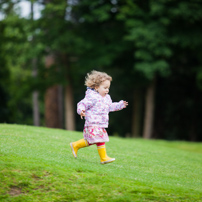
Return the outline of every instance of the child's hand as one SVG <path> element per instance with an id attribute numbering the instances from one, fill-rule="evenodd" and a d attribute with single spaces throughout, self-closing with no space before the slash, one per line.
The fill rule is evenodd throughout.
<path id="1" fill-rule="evenodd" d="M 81 115 L 80 113 L 81 118 L 82 120 L 84 116 L 85 118 L 85 110 L 82 110 Z"/>
<path id="2" fill-rule="evenodd" d="M 128 105 L 128 102 L 124 101 L 123 100 L 124 107 L 125 109 Z"/>

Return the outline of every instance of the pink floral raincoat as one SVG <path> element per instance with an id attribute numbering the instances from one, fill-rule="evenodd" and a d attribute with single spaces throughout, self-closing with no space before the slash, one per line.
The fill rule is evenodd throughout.
<path id="1" fill-rule="evenodd" d="M 106 128 L 108 128 L 109 114 L 109 112 L 118 111 L 124 108 L 124 103 L 122 100 L 119 102 L 112 102 L 110 95 L 108 94 L 104 97 L 102 97 L 99 93 L 92 89 L 88 88 L 86 92 L 85 98 L 80 101 L 77 105 L 77 112 L 80 116 L 82 110 L 85 110 L 85 115 L 84 137 L 89 143 L 105 142 L 109 141 L 108 135 L 105 129 Z"/>

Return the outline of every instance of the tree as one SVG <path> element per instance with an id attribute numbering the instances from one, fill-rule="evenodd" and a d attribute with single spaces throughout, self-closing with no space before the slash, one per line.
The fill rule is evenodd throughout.
<path id="1" fill-rule="evenodd" d="M 7 109 L 9 109 L 9 122 L 13 122 L 24 123 L 24 120 L 27 124 L 31 124 L 32 122 L 29 115 L 30 111 L 30 103 L 29 96 L 28 85 L 26 81 L 29 76 L 28 65 L 26 64 L 27 58 L 27 53 L 29 49 L 29 44 L 27 40 L 28 36 L 27 30 L 28 26 L 27 21 L 28 20 L 20 18 L 16 9 L 15 5 L 18 2 L 8 1 L 2 1 L 0 7 L 3 14 L 3 18 L 2 18 L 1 22 L 4 26 L 2 33 L 5 39 L 1 41 L 1 46 L 4 53 L 2 61 L 5 61 L 5 65 L 0 67 L 5 70 L 11 74 L 5 76 L 4 80 L 5 86 L 5 91 L 10 95 L 7 99 Z"/>
<path id="2" fill-rule="evenodd" d="M 56 127 L 63 128 L 63 102 L 66 106 L 67 101 L 63 101 L 63 86 L 68 83 L 66 81 L 67 77 L 64 73 L 66 74 L 67 64 L 61 63 L 64 62 L 63 58 L 66 54 L 64 50 L 66 44 L 67 46 L 69 41 L 66 42 L 67 31 L 69 27 L 68 28 L 68 23 L 65 19 L 67 3 L 65 2 L 61 3 L 56 1 L 43 1 L 44 7 L 42 11 L 40 19 L 36 20 L 36 26 L 39 31 L 36 36 L 36 40 L 43 44 L 44 50 L 40 54 L 40 58 L 46 58 L 46 64 L 43 64 L 43 67 L 40 67 L 42 75 L 42 78 L 46 78 L 46 80 L 40 82 L 44 84 L 46 90 L 45 99 L 45 107 L 46 111 L 45 114 L 46 125 L 50 127 Z M 74 125 L 74 114 L 71 113 L 69 117 L 64 117 L 68 120 L 72 120 Z M 74 126 L 70 126 L 65 124 L 67 129 L 75 130 Z M 71 99 L 68 95 L 67 100 Z"/>
<path id="3" fill-rule="evenodd" d="M 135 52 L 134 51 L 135 58 L 135 62 L 134 67 L 136 71 L 142 72 L 149 82 L 146 92 L 145 116 L 144 125 L 143 138 L 151 138 L 153 129 L 152 130 L 153 124 L 155 96 L 155 82 L 156 74 L 158 73 L 163 76 L 167 75 L 169 71 L 169 65 L 167 60 L 171 55 L 172 52 L 168 44 L 166 35 L 168 20 L 160 14 L 166 9 L 164 6 L 162 1 L 156 1 L 136 2 L 128 0 L 121 8 L 119 19 L 124 21 L 128 33 L 126 39 L 130 41 L 134 44 Z"/>
<path id="4" fill-rule="evenodd" d="M 33 112 L 33 122 L 35 126 L 40 126 L 40 118 L 39 101 L 39 91 L 35 90 L 34 91 L 32 94 L 32 98 Z M 37 77 L 37 58 L 33 58 L 32 61 L 32 75 L 34 78 Z M 34 3 L 35 2 L 31 1 L 31 6 L 30 10 L 31 10 L 30 20 L 30 24 L 32 25 L 34 20 Z M 32 40 L 32 44 L 34 44 L 34 37 Z"/>
<path id="5" fill-rule="evenodd" d="M 32 110 L 31 93 L 35 91 L 39 91 L 40 111 L 44 113 L 43 104 L 45 95 L 45 109 L 50 104 L 47 117 L 54 118 L 53 122 L 59 127 L 63 127 L 72 130 L 76 127 L 77 131 L 82 129 L 83 122 L 79 122 L 79 116 L 75 117 L 76 102 L 83 98 L 85 89 L 83 85 L 85 74 L 93 69 L 105 71 L 113 76 L 113 83 L 110 93 L 114 100 L 126 99 L 130 104 L 127 109 L 122 111 L 115 115 L 111 114 L 109 133 L 118 133 L 124 136 L 129 132 L 132 124 L 132 137 L 142 136 L 146 138 L 156 138 L 201 140 L 200 135 L 202 131 L 200 114 L 201 110 L 201 77 L 201 64 L 202 42 L 200 37 L 201 31 L 201 5 L 197 0 L 189 1 L 168 1 L 160 0 L 156 1 L 150 0 L 142 2 L 129 0 L 125 1 L 73 1 L 61 2 L 55 1 L 36 1 L 45 5 L 40 18 L 32 21 L 20 17 L 13 8 L 14 1 L 2 2 L 9 6 L 1 6 L 9 13 L 0 24 L 4 30 L 0 35 L 2 41 L 0 49 L 0 55 L 3 68 L 1 73 L 5 75 L 10 71 L 10 77 L 4 80 L 8 85 L 1 81 L 2 91 L 8 101 L 4 100 L 3 105 L 10 109 L 5 113 L 13 111 L 13 115 L 9 117 L 9 121 L 29 124 L 33 123 L 31 115 Z M 31 73 L 33 66 L 37 67 L 37 76 L 33 77 Z M 132 117 L 123 121 L 123 117 Z M 43 126 L 43 116 L 40 122 Z M 9 100 L 9 94 L 13 96 Z M 65 120 L 62 119 L 65 114 Z"/>
<path id="6" fill-rule="evenodd" d="M 169 61 L 172 71 L 171 77 L 165 81 L 165 88 L 170 96 L 168 97 L 164 104 L 166 114 L 169 114 L 171 120 L 164 119 L 162 124 L 168 126 L 167 130 L 164 134 L 164 138 L 167 138 L 169 132 L 171 140 L 177 137 L 181 139 L 193 140 L 196 141 L 201 139 L 201 130 L 199 126 L 200 118 L 199 119 L 201 94 L 199 86 L 197 84 L 201 69 L 201 48 L 202 40 L 199 36 L 201 32 L 201 23 L 202 13 L 201 15 L 202 7 L 199 1 L 181 1 L 172 3 L 174 2 L 167 3 L 167 14 L 169 17 L 170 21 L 168 29 L 168 39 L 170 46 L 173 50 L 173 54 Z M 172 91 L 166 86 L 170 84 Z M 162 113 L 158 111 L 159 114 L 162 118 Z M 173 115 L 171 117 L 170 115 L 172 111 Z M 166 95 L 162 92 L 163 97 Z"/>
<path id="7" fill-rule="evenodd" d="M 9 114 L 10 115 L 11 115 L 8 108 L 8 100 L 10 96 L 10 95 L 6 88 L 9 83 L 10 73 L 8 68 L 6 59 L 5 57 L 6 53 L 4 49 L 4 45 L 5 44 L 1 43 L 0 48 L 0 98 L 1 96 L 0 103 L 0 122 L 9 122 L 10 118 Z M 5 23 L 1 21 L 0 22 L 0 41 L 2 42 L 6 40 L 5 31 Z"/>

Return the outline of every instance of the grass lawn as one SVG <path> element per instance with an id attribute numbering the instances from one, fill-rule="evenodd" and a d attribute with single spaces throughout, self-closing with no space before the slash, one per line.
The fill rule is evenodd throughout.
<path id="1" fill-rule="evenodd" d="M 172 142 L 156 140 L 150 140 L 110 137 L 110 142 L 106 143 L 108 156 L 117 158 L 115 162 L 101 166 L 97 149 L 95 145 L 79 150 L 77 159 L 74 159 L 70 150 L 69 143 L 82 138 L 82 133 L 56 129 L 18 125 L 0 124 L 0 201 L 3 202 L 55 202 L 78 201 L 82 202 L 91 201 L 107 201 L 111 202 L 116 201 L 157 201 L 161 202 L 172 201 L 176 202 L 187 201 L 194 202 L 202 201 L 202 143 Z"/>

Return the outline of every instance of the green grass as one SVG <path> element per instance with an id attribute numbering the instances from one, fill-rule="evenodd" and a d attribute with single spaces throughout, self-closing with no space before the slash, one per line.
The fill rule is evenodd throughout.
<path id="1" fill-rule="evenodd" d="M 98 153 L 95 145 L 79 150 L 77 159 L 74 159 L 71 153 L 69 145 L 70 141 L 75 141 L 83 137 L 81 132 L 76 132 L 38 127 L 3 124 L 0 124 L 0 202 L 52 202 L 81 201 L 79 202 L 92 201 L 157 201 L 161 202 L 172 201 L 176 202 L 181 201 L 202 201 L 202 143 L 172 142 L 152 140 L 134 139 L 126 139 L 114 137 L 110 137 L 110 142 L 106 144 L 108 155 L 117 158 L 115 162 L 101 166 Z"/>

